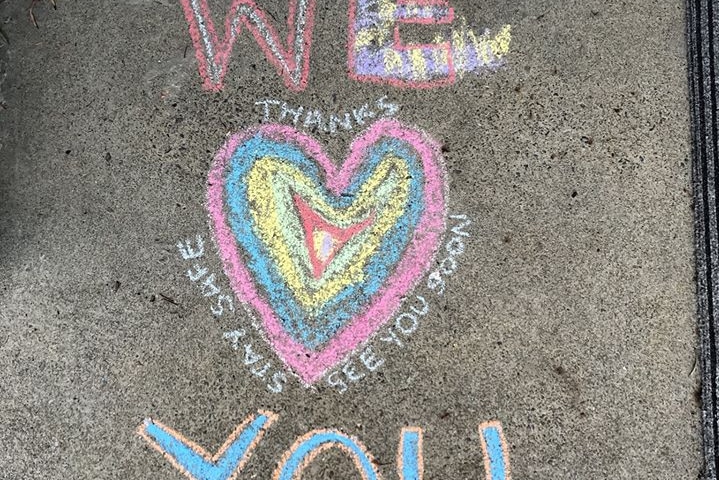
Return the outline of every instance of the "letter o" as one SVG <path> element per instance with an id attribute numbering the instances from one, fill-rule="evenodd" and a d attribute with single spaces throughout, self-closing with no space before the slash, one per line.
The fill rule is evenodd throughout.
<path id="1" fill-rule="evenodd" d="M 457 256 L 462 254 L 465 250 L 465 246 L 461 238 L 457 236 L 455 236 L 446 244 L 445 248 L 448 253 L 453 256 Z"/>
<path id="2" fill-rule="evenodd" d="M 440 266 L 440 270 L 443 274 L 447 275 L 451 275 L 456 271 L 457 267 L 457 261 L 451 256 L 446 258 L 441 262 Z"/>
<path id="3" fill-rule="evenodd" d="M 363 480 L 381 480 L 381 476 L 377 470 L 373 458 L 359 440 L 334 430 L 315 430 L 299 438 L 283 456 L 273 475 L 273 480 L 299 480 L 304 470 L 319 454 L 328 449 L 335 447 L 339 448 L 352 459 Z"/>
<path id="4" fill-rule="evenodd" d="M 418 320 L 416 316 L 412 314 L 408 313 L 403 313 L 396 318 L 395 324 L 396 328 L 402 332 L 403 334 L 408 335 L 414 332 L 418 327 Z M 402 323 L 402 319 L 407 318 L 411 320 L 411 326 L 406 328 Z"/>

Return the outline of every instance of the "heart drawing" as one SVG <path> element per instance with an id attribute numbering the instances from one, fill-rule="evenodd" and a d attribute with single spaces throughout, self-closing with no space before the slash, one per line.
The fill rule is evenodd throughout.
<path id="1" fill-rule="evenodd" d="M 413 288 L 430 266 L 445 228 L 445 173 L 439 145 L 420 131 L 406 126 L 395 120 L 381 119 L 353 141 L 347 159 L 337 167 L 315 139 L 286 125 L 268 124 L 233 135 L 215 157 L 209 174 L 207 198 L 212 227 L 225 269 L 237 297 L 258 313 L 265 336 L 283 362 L 307 384 L 312 384 L 375 333 L 396 311 L 406 293 Z"/>

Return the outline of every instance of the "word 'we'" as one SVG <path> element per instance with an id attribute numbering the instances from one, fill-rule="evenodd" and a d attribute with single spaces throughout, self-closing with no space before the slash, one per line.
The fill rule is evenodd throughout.
<path id="1" fill-rule="evenodd" d="M 187 439 L 178 432 L 153 419 L 146 419 L 138 429 L 138 434 L 165 457 L 173 466 L 190 478 L 196 480 L 229 480 L 237 478 L 268 429 L 279 418 L 275 413 L 260 411 L 255 415 L 251 415 L 235 429 L 214 457 L 201 447 Z M 282 456 L 271 478 L 275 480 L 295 480 L 301 478 L 304 471 L 320 454 L 329 449 L 336 449 L 349 457 L 364 480 L 382 480 L 381 473 L 371 454 L 359 439 L 336 430 L 317 429 L 299 437 Z M 486 422 L 479 426 L 480 445 L 484 459 L 485 479 L 490 480 L 511 480 L 508 452 L 500 422 Z M 396 465 L 396 469 L 400 480 L 422 480 L 424 475 L 423 440 L 423 429 L 418 427 L 406 427 L 401 430 Z"/>
<path id="2" fill-rule="evenodd" d="M 438 33 L 433 42 L 425 44 L 404 43 L 400 35 L 400 26 L 405 24 L 452 25 L 455 19 L 454 11 L 447 0 L 349 0 L 348 18 L 347 69 L 349 77 L 356 81 L 389 84 L 397 87 L 428 88 L 451 84 L 468 72 L 479 73 L 496 69 L 508 51 L 511 38 L 509 25 L 505 25 L 497 35 L 491 38 L 488 32 L 478 35 L 468 28 L 464 18 L 446 34 Z M 267 19 L 272 16 L 260 8 L 254 0 L 233 0 L 225 19 L 224 35 L 220 37 L 216 31 L 207 0 L 180 0 L 189 28 L 204 88 L 213 91 L 222 90 L 234 44 L 244 27 L 250 32 L 287 87 L 294 91 L 304 91 L 308 82 L 316 0 L 290 0 L 287 21 L 287 39 L 283 43 L 277 28 Z"/>

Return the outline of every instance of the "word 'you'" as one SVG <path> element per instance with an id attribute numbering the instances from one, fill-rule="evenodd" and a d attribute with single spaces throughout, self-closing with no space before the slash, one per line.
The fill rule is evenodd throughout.
<path id="1" fill-rule="evenodd" d="M 218 452 L 213 456 L 200 446 L 184 437 L 178 432 L 153 419 L 145 419 L 136 432 L 175 467 L 191 479 L 198 480 L 228 480 L 237 478 L 270 426 L 279 418 L 273 412 L 259 411 L 256 415 L 251 415 L 235 429 Z M 337 430 L 317 429 L 300 436 L 281 457 L 271 477 L 274 480 L 298 480 L 319 455 L 328 450 L 334 449 L 350 458 L 363 480 L 382 480 L 380 468 L 370 452 L 361 440 Z M 479 424 L 479 442 L 484 460 L 485 479 L 490 480 L 511 480 L 508 450 L 501 424 L 496 421 Z M 396 470 L 400 480 L 423 480 L 424 473 L 423 429 L 418 427 L 406 427 L 401 429 L 396 464 Z"/>

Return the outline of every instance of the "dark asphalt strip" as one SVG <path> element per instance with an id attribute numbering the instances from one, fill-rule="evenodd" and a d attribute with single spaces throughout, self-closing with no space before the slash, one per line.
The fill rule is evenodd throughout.
<path id="1" fill-rule="evenodd" d="M 715 43 L 714 31 L 717 18 L 714 0 L 687 0 L 687 9 L 689 81 L 693 127 L 693 173 L 698 309 L 701 350 L 701 364 L 705 470 L 704 475 L 706 479 L 716 480 L 718 468 L 717 456 L 719 435 L 717 429 L 717 328 L 719 324 L 718 309 L 714 302 L 719 298 L 719 280 L 716 275 L 719 270 L 718 186 L 716 180 L 716 173 L 719 166 L 717 127 L 717 99 Z"/>

